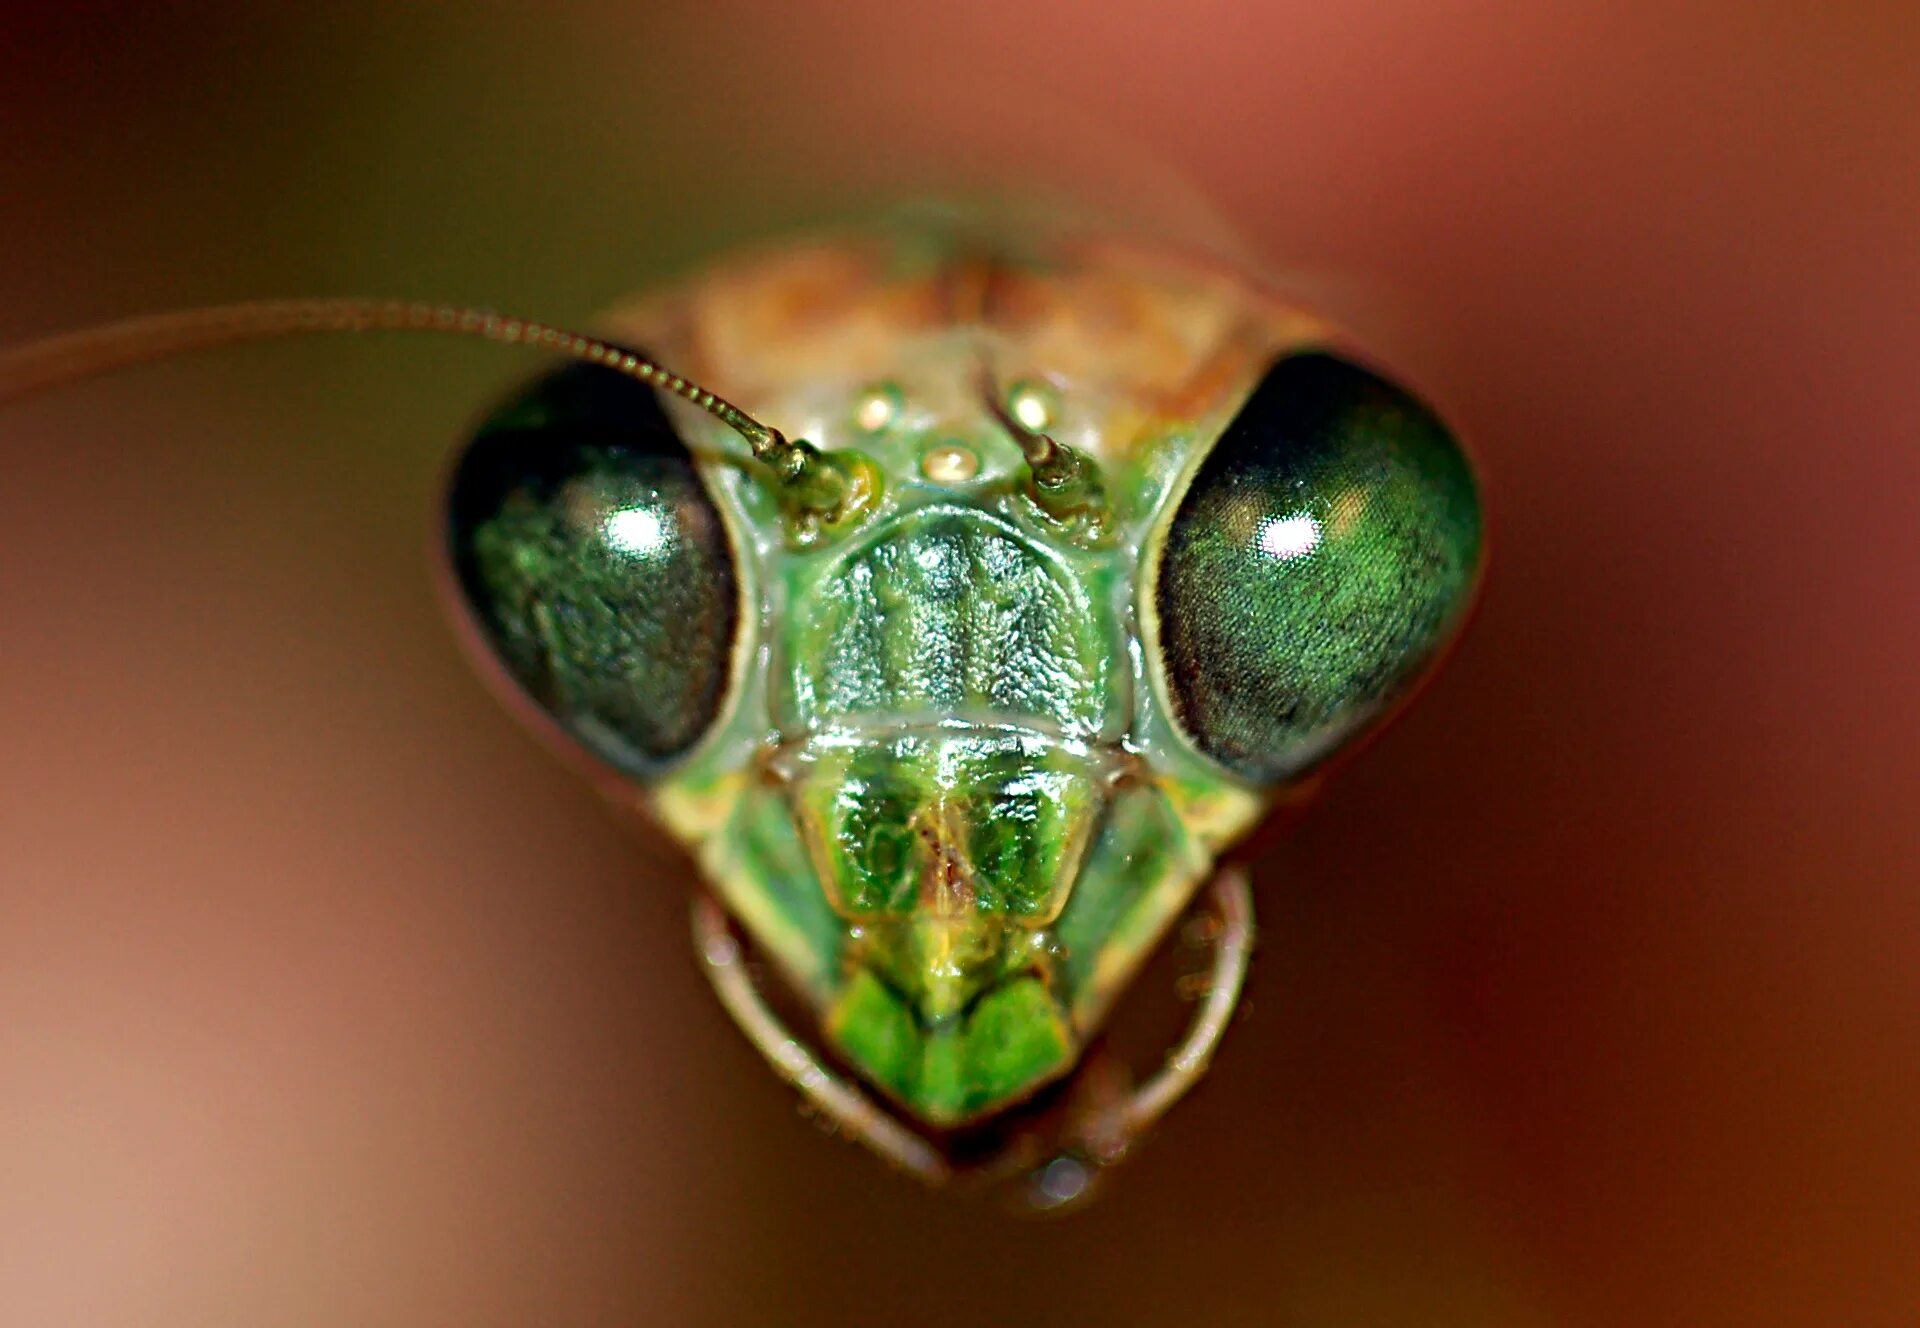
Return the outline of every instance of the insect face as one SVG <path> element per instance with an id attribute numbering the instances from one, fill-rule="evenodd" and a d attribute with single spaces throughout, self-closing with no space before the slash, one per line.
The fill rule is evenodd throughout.
<path id="1" fill-rule="evenodd" d="M 1362 731 L 1423 672 L 1458 623 L 1479 565 L 1478 510 L 1468 467 L 1435 417 L 1396 387 L 1323 351 L 1324 330 L 1221 277 L 1146 254 L 1093 247 L 1024 258 L 865 237 L 746 261 L 615 317 L 614 331 L 808 438 L 869 485 L 858 512 L 829 526 L 798 521 L 716 422 L 594 368 L 570 367 L 537 382 L 486 422 L 457 467 L 450 533 L 468 609 L 507 671 L 569 737 L 635 782 L 694 853 L 728 913 L 813 1010 L 832 1056 L 924 1130 L 971 1126 L 1072 1073 L 1115 999 L 1229 844 L 1256 820 L 1266 800 Z"/>

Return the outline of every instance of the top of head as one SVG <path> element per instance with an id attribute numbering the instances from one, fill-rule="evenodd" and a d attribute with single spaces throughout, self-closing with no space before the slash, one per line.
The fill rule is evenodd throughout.
<path id="1" fill-rule="evenodd" d="M 1298 775 L 1387 707 L 1451 633 L 1479 566 L 1478 509 L 1468 468 L 1443 428 L 1411 397 L 1363 370 L 1317 351 L 1334 340 L 1326 325 L 1265 295 L 1240 276 L 1165 253 L 1083 236 L 1014 239 L 872 229 L 748 254 L 612 312 L 603 330 L 729 397 L 790 436 L 871 466 L 874 492 L 852 521 L 796 529 L 740 437 L 688 404 L 626 385 L 556 408 L 537 391 L 489 424 L 564 420 L 588 436 L 648 415 L 668 451 L 681 449 L 718 504 L 711 525 L 737 587 L 740 646 L 781 640 L 774 618 L 831 614 L 839 581 L 917 557 L 921 573 L 961 545 L 1028 564 L 1027 592 L 1074 602 L 1112 582 L 1119 602 L 1076 615 L 1088 630 L 1033 657 L 1053 694 L 1000 719 L 1066 729 L 1078 738 L 1160 743 L 1167 718 L 1220 762 L 1261 785 Z M 807 734 L 863 711 L 946 710 L 971 703 L 892 690 L 888 706 L 836 704 L 826 693 L 848 690 L 847 657 L 790 650 L 741 736 Z M 1029 430 L 1086 458 L 1100 485 L 1098 521 L 1073 521 L 1037 502 L 1019 434 Z M 1142 676 L 1063 690 L 1063 651 L 1097 655 L 1086 671 L 1124 672 L 1136 637 L 1149 646 Z M 528 455 L 546 455 L 552 438 L 527 432 Z"/>

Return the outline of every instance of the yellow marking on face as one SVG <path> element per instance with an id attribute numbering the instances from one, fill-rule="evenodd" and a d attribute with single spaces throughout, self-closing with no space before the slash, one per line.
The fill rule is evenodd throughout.
<path id="1" fill-rule="evenodd" d="M 1008 412 L 1026 428 L 1035 432 L 1041 432 L 1051 427 L 1058 417 L 1059 404 L 1055 393 L 1045 384 L 1022 380 L 1009 391 Z"/>
<path id="2" fill-rule="evenodd" d="M 941 484 L 958 484 L 971 479 L 978 473 L 980 466 L 978 455 L 970 448 L 957 444 L 946 444 L 929 450 L 923 457 L 921 463 L 922 474 L 930 481 Z"/>
<path id="3" fill-rule="evenodd" d="M 878 433 L 893 424 L 899 416 L 902 404 L 899 390 L 891 384 L 881 384 L 870 388 L 863 394 L 854 411 L 855 424 L 861 431 L 871 434 Z"/>

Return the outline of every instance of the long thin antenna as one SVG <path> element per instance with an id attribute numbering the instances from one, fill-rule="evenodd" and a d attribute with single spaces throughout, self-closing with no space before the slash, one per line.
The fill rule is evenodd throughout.
<path id="1" fill-rule="evenodd" d="M 817 513 L 839 512 L 848 488 L 842 468 L 807 442 L 791 440 L 728 401 L 649 360 L 603 340 L 538 322 L 471 308 L 428 303 L 348 297 L 239 303 L 121 320 L 0 350 L 0 406 L 69 383 L 145 362 L 249 341 L 325 332 L 398 331 L 444 333 L 552 351 L 604 367 L 673 394 L 716 417 L 747 440 L 754 457 L 772 470 L 795 506 Z"/>

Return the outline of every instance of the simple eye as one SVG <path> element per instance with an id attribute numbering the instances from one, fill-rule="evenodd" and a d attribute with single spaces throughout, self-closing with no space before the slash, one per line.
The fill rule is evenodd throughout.
<path id="1" fill-rule="evenodd" d="M 634 777 L 652 778 L 708 731 L 723 706 L 738 618 L 738 584 L 725 524 L 651 388 L 610 371 L 585 365 L 564 368 L 535 381 L 485 422 L 459 459 L 452 484 L 448 529 L 451 558 L 469 611 L 510 676 L 567 732 L 599 757 Z"/>
<path id="2" fill-rule="evenodd" d="M 1480 512 L 1471 469 L 1445 428 L 1423 405 L 1387 381 L 1329 354 L 1293 354 L 1274 365 L 1200 466 L 1170 525 L 1156 587 L 1161 659 L 1179 723 L 1198 748 L 1249 781 L 1272 784 L 1298 773 L 1356 735 L 1420 674 L 1456 628 L 1473 586 L 1481 550 Z"/>

